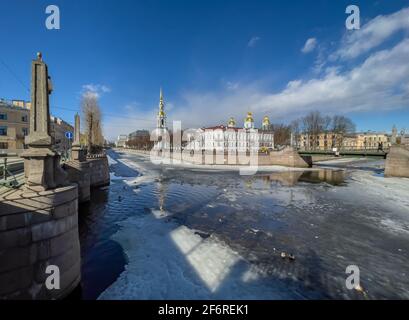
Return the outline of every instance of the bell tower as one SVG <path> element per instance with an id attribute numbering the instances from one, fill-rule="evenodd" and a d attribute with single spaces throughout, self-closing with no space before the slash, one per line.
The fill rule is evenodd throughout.
<path id="1" fill-rule="evenodd" d="M 161 87 L 160 92 L 159 111 L 157 117 L 157 128 L 161 129 L 165 129 L 166 127 L 166 115 L 164 111 L 164 102 L 162 89 Z"/>

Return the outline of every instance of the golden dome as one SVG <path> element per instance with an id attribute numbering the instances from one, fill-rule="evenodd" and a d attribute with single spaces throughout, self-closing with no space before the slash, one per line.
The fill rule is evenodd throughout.
<path id="1" fill-rule="evenodd" d="M 228 120 L 228 125 L 231 126 L 235 126 L 236 124 L 236 122 L 233 117 L 230 117 L 229 122 Z"/>
<path id="2" fill-rule="evenodd" d="M 263 124 L 270 124 L 270 121 L 268 116 L 264 116 L 263 120 Z"/>
<path id="3" fill-rule="evenodd" d="M 245 120 L 247 122 L 254 122 L 252 112 L 247 112 L 247 116 Z"/>

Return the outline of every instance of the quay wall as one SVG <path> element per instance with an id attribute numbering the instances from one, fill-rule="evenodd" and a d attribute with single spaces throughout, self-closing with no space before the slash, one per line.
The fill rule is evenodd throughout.
<path id="1" fill-rule="evenodd" d="M 25 299 L 29 300 L 36 299 L 60 299 L 65 297 L 79 284 L 81 275 L 80 270 L 81 263 L 79 238 L 78 233 L 78 191 L 76 183 L 67 186 L 46 191 L 38 192 L 29 192 L 22 189 L 14 189 L 0 196 L 0 299 Z M 46 288 L 45 281 L 50 274 L 46 274 L 46 267 L 53 264 L 59 268 L 60 276 L 60 289 L 54 289 L 50 290 Z"/>
<path id="2" fill-rule="evenodd" d="M 69 181 L 72 183 L 77 183 L 78 187 L 78 202 L 81 203 L 86 202 L 90 200 L 91 193 L 90 186 L 91 186 L 90 179 L 90 167 L 89 162 L 85 161 L 80 162 L 76 160 L 71 160 L 63 165 L 63 169 L 67 172 Z"/>
<path id="3" fill-rule="evenodd" d="M 272 151 L 268 154 L 258 154 L 258 166 L 265 166 L 276 165 L 290 167 L 307 168 L 312 166 L 312 160 L 311 156 L 300 156 L 294 148 L 287 147 L 279 151 Z M 239 158 L 237 155 L 229 155 L 226 153 L 220 156 L 213 153 L 195 152 L 191 154 L 187 153 L 180 154 L 175 154 L 174 158 L 178 160 L 181 159 L 186 162 L 202 165 L 204 164 L 211 165 L 217 164 L 220 165 L 230 165 L 235 164 L 240 165 Z M 130 149 L 116 149 L 119 151 L 123 151 L 138 154 L 144 154 L 149 155 L 151 151 Z"/>
<path id="4" fill-rule="evenodd" d="M 102 157 L 92 158 L 87 158 L 87 162 L 89 163 L 90 181 L 90 186 L 93 187 L 97 187 L 106 186 L 110 184 L 110 180 L 109 167 L 108 160 L 106 156 L 100 156 Z"/>
<path id="5" fill-rule="evenodd" d="M 404 177 L 409 178 L 409 146 L 398 145 L 394 145 L 390 147 L 385 164 L 385 177 Z"/>

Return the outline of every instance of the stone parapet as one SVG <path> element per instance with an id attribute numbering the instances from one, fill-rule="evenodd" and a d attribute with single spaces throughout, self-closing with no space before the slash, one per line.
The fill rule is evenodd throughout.
<path id="1" fill-rule="evenodd" d="M 385 162 L 385 177 L 404 177 L 409 178 L 409 146 L 395 145 L 391 146 Z"/>
<path id="2" fill-rule="evenodd" d="M 90 177 L 90 186 L 93 187 L 98 187 L 105 186 L 110 184 L 110 180 L 109 167 L 108 160 L 106 156 L 101 156 L 103 157 L 93 158 L 87 158 L 87 162 L 89 163 Z"/>
<path id="3" fill-rule="evenodd" d="M 311 157 L 301 157 L 298 152 L 293 147 L 287 147 L 280 151 L 271 151 L 269 155 L 270 165 L 280 165 L 290 167 L 308 168 L 312 166 L 312 162 Z"/>
<path id="4" fill-rule="evenodd" d="M 130 153 L 140 154 L 169 157 L 189 163 L 201 165 L 240 165 L 240 158 L 236 155 L 230 155 L 226 152 L 224 154 L 217 154 L 214 152 L 203 152 L 199 151 L 191 152 L 184 151 L 181 156 L 180 153 L 176 155 L 170 153 L 163 155 L 161 153 L 153 151 L 136 150 L 130 149 L 115 149 L 120 152 L 122 151 Z M 279 151 L 271 151 L 267 154 L 258 154 L 258 161 L 257 165 L 262 166 L 280 165 L 280 166 L 304 168 L 312 167 L 312 160 L 311 156 L 300 156 L 297 150 L 291 147 L 287 147 Z"/>
<path id="5" fill-rule="evenodd" d="M 67 172 L 69 181 L 73 183 L 77 183 L 78 187 L 78 199 L 79 203 L 86 202 L 90 200 L 90 164 L 88 161 L 84 161 L 72 160 L 73 161 L 66 162 L 63 167 L 66 172 Z"/>
<path id="6" fill-rule="evenodd" d="M 67 186 L 50 190 L 38 192 L 25 192 L 21 189 L 13 190 L 0 196 L 0 299 L 59 299 L 68 295 L 80 282 L 80 248 L 78 230 L 78 191 L 76 183 Z M 50 265 L 58 266 L 60 273 L 60 289 L 48 290 L 45 285 L 45 280 L 51 274 L 46 274 L 46 268 Z"/>

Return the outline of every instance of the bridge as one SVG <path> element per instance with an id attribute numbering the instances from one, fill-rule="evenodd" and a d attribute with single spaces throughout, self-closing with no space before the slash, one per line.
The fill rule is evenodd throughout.
<path id="1" fill-rule="evenodd" d="M 335 152 L 331 150 L 300 150 L 298 151 L 300 155 L 304 156 L 309 155 L 330 155 L 351 156 L 376 157 L 380 157 L 386 159 L 389 150 L 366 149 L 361 149 L 363 150 L 340 150 L 336 152 Z"/>
<path id="2" fill-rule="evenodd" d="M 29 300 L 61 299 L 68 296 L 79 284 L 81 277 L 81 259 L 78 229 L 78 203 L 89 201 L 92 188 L 110 184 L 108 160 L 105 154 L 87 156 L 83 147 L 80 143 L 80 122 L 79 115 L 75 115 L 75 137 L 71 151 L 71 159 L 62 160 L 60 155 L 54 148 L 54 142 L 50 134 L 49 95 L 52 91 L 51 79 L 48 74 L 48 68 L 39 53 L 37 59 L 32 61 L 31 102 L 31 114 L 37 115 L 30 118 L 29 134 L 25 137 L 26 149 L 18 151 L 8 150 L 0 150 L 0 300 Z M 60 271 L 60 290 L 48 290 L 46 282 L 49 265 L 56 265 Z"/>

